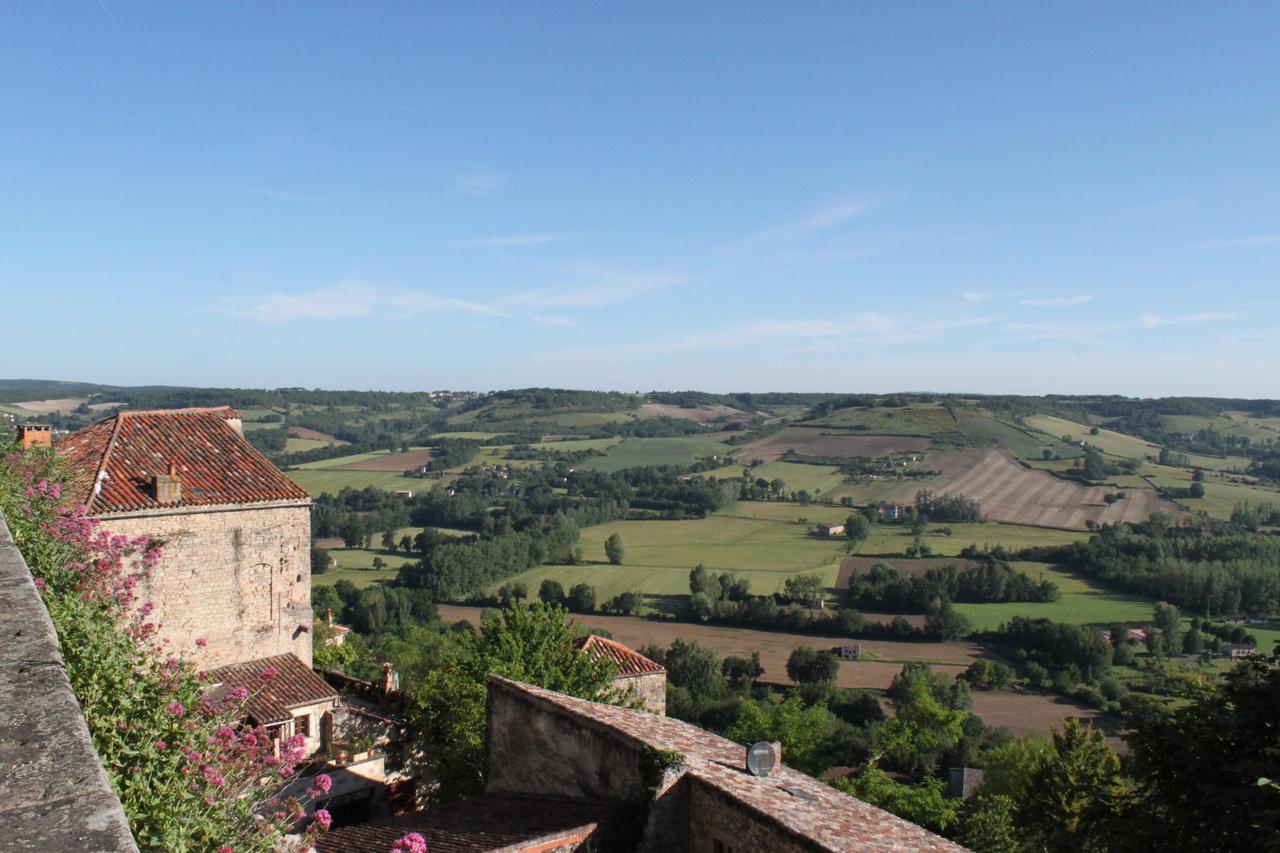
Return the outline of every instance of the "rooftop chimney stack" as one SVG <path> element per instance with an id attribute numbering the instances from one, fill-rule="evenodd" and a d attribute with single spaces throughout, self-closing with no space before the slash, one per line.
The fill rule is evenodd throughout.
<path id="1" fill-rule="evenodd" d="M 17 436 L 24 450 L 35 447 L 51 447 L 52 429 L 50 425 L 30 424 L 17 426 Z"/>
<path id="2" fill-rule="evenodd" d="M 182 495 L 181 480 L 177 473 L 176 466 L 170 463 L 167 474 L 157 474 L 154 479 L 154 489 L 156 502 L 163 504 L 174 504 L 180 502 Z"/>

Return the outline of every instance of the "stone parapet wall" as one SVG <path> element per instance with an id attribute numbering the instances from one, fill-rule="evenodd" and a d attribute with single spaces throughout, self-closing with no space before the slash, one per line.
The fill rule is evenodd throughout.
<path id="1" fill-rule="evenodd" d="M 149 580 L 139 587 L 138 598 L 155 606 L 151 616 L 160 636 L 171 641 L 175 650 L 202 669 L 292 652 L 310 667 L 312 660 L 312 613 L 310 603 L 310 509 L 304 504 L 195 509 L 180 511 L 101 516 L 102 526 L 112 533 L 133 537 L 144 535 L 160 543 L 164 554 Z M 206 639 L 207 647 L 196 647 L 196 638 Z"/>
<path id="2" fill-rule="evenodd" d="M 81 851 L 137 851 L 125 815 L 92 744 L 88 728 L 68 680 L 55 631 L 25 563 L 0 514 L 0 709 L 0 816 L 0 846 L 17 850 Z"/>
<path id="3" fill-rule="evenodd" d="M 637 706 L 642 710 L 665 717 L 666 707 L 666 689 L 667 673 L 663 671 L 636 676 L 622 676 L 614 679 L 614 686 L 624 692 L 628 699 L 625 704 Z"/>

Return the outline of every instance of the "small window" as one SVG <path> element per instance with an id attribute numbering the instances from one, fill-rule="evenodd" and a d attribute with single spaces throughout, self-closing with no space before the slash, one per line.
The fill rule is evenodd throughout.
<path id="1" fill-rule="evenodd" d="M 296 733 L 304 737 L 311 738 L 311 714 L 295 717 Z"/>
<path id="2" fill-rule="evenodd" d="M 735 853 L 735 848 L 727 842 L 719 838 L 715 838 L 713 841 L 713 853 Z"/>

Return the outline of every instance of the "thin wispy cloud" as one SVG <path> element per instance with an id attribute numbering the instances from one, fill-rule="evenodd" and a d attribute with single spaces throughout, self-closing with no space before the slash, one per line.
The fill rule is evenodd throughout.
<path id="1" fill-rule="evenodd" d="M 1252 237 L 1212 241 L 1200 244 L 1198 248 L 1209 250 L 1237 248 L 1246 248 L 1276 245 L 1280 245 L 1280 234 L 1273 234 Z"/>
<path id="2" fill-rule="evenodd" d="M 217 313 L 267 324 L 277 324 L 303 320 L 339 320 L 375 315 L 393 317 L 460 313 L 554 326 L 574 326 L 577 322 L 561 313 L 543 312 L 539 309 L 587 309 L 613 305 L 689 281 L 688 277 L 670 272 L 639 273 L 583 267 L 573 273 L 573 278 L 591 280 L 561 289 L 549 288 L 525 291 L 487 299 L 466 299 L 425 290 L 377 287 L 356 279 L 300 293 L 273 293 L 257 298 L 225 301 L 211 309 Z"/>
<path id="3" fill-rule="evenodd" d="M 239 191 L 271 198 L 279 201 L 308 204 L 317 204 L 321 202 L 320 198 L 300 193 L 266 187 L 236 184 L 232 184 L 227 187 Z"/>
<path id="4" fill-rule="evenodd" d="M 574 239 L 575 235 L 567 233 L 545 233 L 543 234 L 526 234 L 491 236 L 467 239 L 455 241 L 453 245 L 478 248 L 500 248 L 539 245 L 558 243 Z"/>
<path id="5" fill-rule="evenodd" d="M 979 292 L 968 291 L 961 294 L 963 299 L 969 302 L 978 302 L 987 300 L 992 298 L 992 294 Z"/>
<path id="6" fill-rule="evenodd" d="M 1159 327 L 1180 325 L 1213 323 L 1231 320 L 1236 318 L 1239 314 L 1232 312 L 1203 312 L 1166 317 L 1155 314 L 1148 314 L 1141 317 L 1140 322 L 1143 327 L 1150 329 Z"/>
<path id="7" fill-rule="evenodd" d="M 831 231 L 874 210 L 880 202 L 870 197 L 852 197 L 823 204 L 795 218 L 778 222 L 760 229 L 748 235 L 736 244 L 744 246 L 797 240 Z"/>
<path id="8" fill-rule="evenodd" d="M 382 297 L 377 290 L 360 282 L 353 281 L 298 294 L 275 293 L 255 301 L 249 301 L 238 304 L 225 304 L 218 309 L 219 313 L 246 318 L 259 323 L 274 324 L 300 320 L 327 320 L 358 317 L 371 315 Z"/>
<path id="9" fill-rule="evenodd" d="M 460 194 L 470 196 L 483 196 L 494 192 L 502 188 L 509 180 L 509 176 L 485 167 L 475 167 L 470 170 L 454 177 L 452 183 L 453 190 Z"/>
<path id="10" fill-rule="evenodd" d="M 515 306 L 558 307 L 597 307 L 620 303 L 656 291 L 687 283 L 689 278 L 681 274 L 666 272 L 631 273 L 589 268 L 582 268 L 577 275 L 593 279 L 588 283 L 564 289 L 543 288 L 516 293 L 506 297 L 502 302 Z"/>
<path id="11" fill-rule="evenodd" d="M 1018 301 L 1020 305 L 1035 307 L 1067 307 L 1085 304 L 1093 301 L 1095 297 L 1091 293 L 1071 296 L 1060 296 L 1045 298 L 1025 298 Z"/>

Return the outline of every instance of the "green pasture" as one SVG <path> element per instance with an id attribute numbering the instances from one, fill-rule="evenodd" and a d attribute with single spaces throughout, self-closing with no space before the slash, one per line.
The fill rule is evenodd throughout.
<path id="1" fill-rule="evenodd" d="M 294 438 L 290 437 L 286 441 L 285 451 L 290 453 L 311 450 L 322 447 L 328 447 L 332 442 L 313 439 L 308 439 Z"/>
<path id="2" fill-rule="evenodd" d="M 1035 577 L 1049 577 L 1057 584 L 1062 594 L 1056 602 L 1038 603 L 1021 602 L 988 604 L 956 604 L 954 608 L 970 620 L 975 630 L 992 630 L 1016 616 L 1047 619 L 1070 624 L 1094 624 L 1105 626 L 1117 622 L 1150 622 L 1154 601 L 1138 596 L 1116 592 L 1091 579 L 1067 569 L 1040 563 L 1015 563 L 1014 567 Z"/>
<path id="3" fill-rule="evenodd" d="M 784 483 L 787 492 L 805 490 L 816 496 L 843 485 L 845 479 L 838 467 L 795 463 L 777 461 L 750 469 L 752 480 L 763 478 L 768 481 L 780 478 Z M 738 468 L 730 472 L 730 476 L 737 476 Z"/>
<path id="4" fill-rule="evenodd" d="M 309 470 L 333 468 L 354 462 L 362 461 L 388 455 L 388 451 L 372 451 L 374 452 L 358 453 L 305 463 L 298 465 L 298 469 Z"/>
<path id="5" fill-rule="evenodd" d="M 1194 432 L 1205 429 L 1212 429 L 1224 435 L 1245 437 L 1253 441 L 1263 441 L 1277 438 L 1277 430 L 1273 427 L 1268 427 L 1265 419 L 1255 419 L 1242 412 L 1228 412 L 1216 417 L 1186 415 L 1164 415 L 1163 419 L 1166 430 L 1173 432 Z"/>
<path id="6" fill-rule="evenodd" d="M 1027 425 L 1054 438 L 1069 437 L 1076 440 L 1081 440 L 1109 455 L 1142 460 L 1159 455 L 1160 447 L 1145 440 L 1107 429 L 1101 429 L 1098 435 L 1090 435 L 1090 427 L 1070 420 L 1042 414 L 1027 416 L 1024 420 Z"/>
<path id="7" fill-rule="evenodd" d="M 922 537 L 923 543 L 931 548 L 934 556 L 957 556 L 966 546 L 973 545 L 980 547 L 1001 545 L 1010 550 L 1036 546 L 1052 546 L 1087 540 L 1089 535 L 1085 532 L 989 522 L 985 523 L 950 524 L 936 523 L 928 525 Z M 888 554 L 901 554 L 914 543 L 915 537 L 905 524 L 872 524 L 869 537 L 857 547 L 855 553 L 863 555 Z M 951 535 L 943 533 L 944 528 L 951 530 Z"/>
<path id="8" fill-rule="evenodd" d="M 715 454 L 725 458 L 733 448 L 709 437 L 702 436 L 667 438 L 627 438 L 609 449 L 606 456 L 589 459 L 580 466 L 584 470 L 616 471 L 631 467 L 690 464 L 699 458 Z"/>
<path id="9" fill-rule="evenodd" d="M 859 407 L 838 410 L 823 418 L 802 422 L 802 426 L 819 426 L 852 428 L 867 434 L 895 434 L 928 436 L 957 430 L 957 424 L 946 409 L 939 405 L 922 403 L 901 407 Z"/>
<path id="10" fill-rule="evenodd" d="M 351 582 L 358 588 L 370 587 L 380 583 L 394 581 L 398 573 L 398 566 L 395 568 L 378 570 L 358 568 L 336 568 L 319 575 L 313 574 L 311 578 L 313 588 L 336 585 L 340 580 L 347 580 Z"/>
<path id="11" fill-rule="evenodd" d="M 1020 457 L 1031 459 L 1042 459 L 1045 448 L 1064 459 L 1082 455 L 1081 449 L 1063 443 L 1055 437 L 1023 429 L 990 416 L 969 414 L 961 414 L 959 418 L 960 430 L 966 436 L 984 443 L 993 441 Z"/>
<path id="12" fill-rule="evenodd" d="M 432 486 L 443 481 L 405 477 L 397 472 L 335 470 L 321 468 L 290 469 L 284 473 L 314 497 L 324 493 L 337 494 L 344 487 L 362 489 L 371 486 L 389 491 L 410 490 L 416 494 L 420 491 L 429 491 Z"/>
<path id="13" fill-rule="evenodd" d="M 559 580 L 567 588 L 582 581 L 594 586 L 601 601 L 628 590 L 639 590 L 651 596 L 680 596 L 688 594 L 688 574 L 699 563 L 716 572 L 729 571 L 751 580 L 753 592 L 763 594 L 781 591 L 785 579 L 800 573 L 821 573 L 827 586 L 833 585 L 845 550 L 843 541 L 818 539 L 808 535 L 808 526 L 776 520 L 717 514 L 703 520 L 679 521 L 620 521 L 583 529 L 580 543 L 585 559 L 593 562 L 577 566 L 542 566 L 517 576 L 533 593 L 544 578 Z M 621 536 L 626 555 L 622 566 L 610 566 L 605 559 L 603 543 L 613 532 Z"/>

